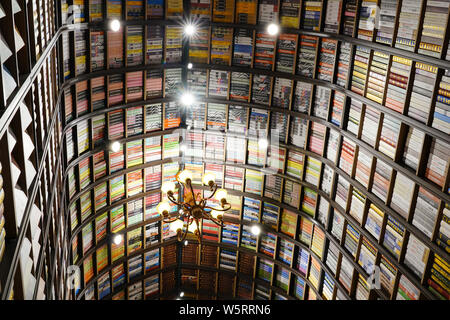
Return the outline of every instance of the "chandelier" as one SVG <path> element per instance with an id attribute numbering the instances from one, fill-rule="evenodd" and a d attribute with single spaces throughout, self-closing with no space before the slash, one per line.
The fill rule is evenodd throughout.
<path id="1" fill-rule="evenodd" d="M 229 210 L 232 206 L 226 201 L 227 193 L 226 189 L 219 189 L 215 181 L 215 176 L 211 173 L 207 173 L 201 178 L 204 185 L 208 186 L 211 193 L 208 197 L 202 197 L 201 192 L 195 193 L 192 185 L 193 173 L 188 170 L 183 170 L 176 175 L 176 180 L 185 191 L 185 195 L 182 202 L 175 200 L 176 183 L 171 181 L 164 182 L 160 190 L 167 195 L 168 200 L 180 208 L 176 216 L 172 217 L 169 214 L 171 207 L 170 203 L 166 201 L 160 202 L 157 207 L 158 214 L 161 214 L 165 223 L 170 223 L 170 229 L 176 232 L 179 241 L 184 241 L 188 233 L 192 233 L 197 236 L 198 241 L 201 242 L 202 234 L 200 227 L 204 219 L 210 220 L 218 226 L 223 227 L 222 212 Z M 213 208 L 206 203 L 214 197 L 219 202 L 219 206 Z"/>

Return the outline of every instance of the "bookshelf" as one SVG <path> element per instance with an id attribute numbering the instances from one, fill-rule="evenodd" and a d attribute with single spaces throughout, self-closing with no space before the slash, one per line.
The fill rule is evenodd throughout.
<path id="1" fill-rule="evenodd" d="M 79 299 L 162 299 L 173 297 L 182 289 L 192 298 L 311 299 L 449 299 L 441 270 L 448 267 L 449 166 L 448 107 L 448 4 L 427 1 L 351 0 L 304 1 L 172 1 L 40 1 L 6 0 L 0 7 L 1 78 L 0 83 L 0 148 L 10 152 L 0 156 L 0 290 L 2 299 L 54 298 Z M 155 208 L 161 198 L 160 185 L 183 167 L 194 171 L 196 177 L 212 171 L 221 185 L 229 190 L 233 211 L 226 215 L 223 229 L 204 223 L 204 243 L 177 244 L 167 225 L 160 223 Z M 198 36 L 187 44 L 178 20 L 189 12 L 203 21 Z M 73 264 L 81 268 L 82 281 L 79 291 L 65 289 L 66 267 Z M 176 97 L 185 84 L 197 96 L 197 103 L 186 111 Z M 124 21 L 119 32 L 110 32 L 102 20 L 117 17 Z M 265 24 L 277 20 L 283 28 L 277 37 L 265 34 Z M 380 267 L 381 288 L 372 288 L 368 280 L 375 267 Z M 261 149 L 257 141 L 262 137 L 277 140 L 278 148 Z M 47 248 L 61 247 L 50 264 L 43 254 Z M 381 7 L 380 25 L 373 27 L 372 7 Z M 107 151 L 108 142 L 115 140 L 121 144 L 118 152 Z M 256 237 L 249 230 L 256 223 L 264 230 Z M 403 29 L 413 13 L 419 16 L 408 30 Z M 70 17 L 69 6 L 76 4 L 80 10 Z M 114 245 L 111 238 L 122 234 L 122 243 Z M 73 18 L 80 28 L 62 24 Z M 441 21 L 430 29 L 436 11 Z M 179 145 L 186 141 L 189 150 L 182 154 Z M 193 69 L 185 69 L 185 62 L 193 62 Z"/>

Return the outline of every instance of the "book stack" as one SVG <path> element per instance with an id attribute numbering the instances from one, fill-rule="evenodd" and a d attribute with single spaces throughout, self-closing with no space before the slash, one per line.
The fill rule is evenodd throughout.
<path id="1" fill-rule="evenodd" d="M 356 46 L 353 70 L 351 84 L 351 90 L 356 93 L 360 95 L 364 95 L 365 90 L 366 86 L 366 80 L 368 72 L 369 67 L 370 49 L 360 46 Z"/>
<path id="2" fill-rule="evenodd" d="M 103 31 L 92 30 L 90 34 L 91 48 L 91 56 L 90 60 L 91 64 L 91 71 L 95 71 L 102 70 L 105 66 L 104 62 L 105 58 L 104 33 Z"/>
<path id="3" fill-rule="evenodd" d="M 279 6 L 278 7 L 279 2 L 276 0 L 259 0 L 258 2 L 259 6 L 259 10 L 258 21 L 261 24 L 276 22 L 278 22 Z"/>
<path id="4" fill-rule="evenodd" d="M 422 278 L 425 270 L 425 266 L 430 252 L 430 249 L 427 247 L 412 234 L 411 234 L 408 240 L 404 262 L 404 264 L 410 268 L 419 278 Z"/>
<path id="5" fill-rule="evenodd" d="M 432 103 L 432 98 L 437 75 L 438 68 L 433 66 L 422 63 L 415 63 L 415 76 L 411 96 L 410 103 L 408 111 L 408 116 L 424 123 L 427 123 Z"/>
<path id="6" fill-rule="evenodd" d="M 88 112 L 88 107 L 89 109 L 88 102 L 88 93 L 89 95 L 88 81 L 83 81 L 76 83 L 75 87 L 76 93 L 76 100 L 77 106 L 76 110 L 78 115 L 79 116 Z"/>
<path id="7" fill-rule="evenodd" d="M 125 276 L 123 264 L 121 264 L 113 268 L 112 269 L 111 273 L 112 275 L 112 279 L 113 287 L 114 289 L 120 286 L 125 283 Z"/>
<path id="8" fill-rule="evenodd" d="M 344 256 L 343 255 L 341 262 L 341 266 L 339 276 L 339 280 L 344 287 L 347 291 L 349 294 L 351 287 L 354 274 L 354 268 L 351 262 Z"/>
<path id="9" fill-rule="evenodd" d="M 321 260 L 323 257 L 323 251 L 325 243 L 325 234 L 323 230 L 316 225 L 314 227 L 314 231 L 311 245 L 311 249 Z"/>
<path id="10" fill-rule="evenodd" d="M 381 287 L 388 292 L 389 296 L 392 296 L 396 279 L 397 275 L 397 270 L 386 257 L 382 255 L 379 267 L 380 265 L 380 277 Z"/>
<path id="11" fill-rule="evenodd" d="M 328 248 L 325 262 L 326 264 L 330 269 L 333 273 L 333 275 L 336 275 L 337 270 L 338 262 L 339 259 L 341 254 L 339 248 L 334 244 L 335 243 L 330 241 L 329 244 Z"/>
<path id="12" fill-rule="evenodd" d="M 289 73 L 293 73 L 294 69 L 296 49 L 297 45 L 297 35 L 293 34 L 280 34 L 278 38 L 277 45 L 277 52 L 276 71 L 284 72 Z"/>
<path id="13" fill-rule="evenodd" d="M 287 269 L 280 267 L 279 267 L 276 269 L 274 283 L 275 285 L 283 290 L 287 293 L 289 287 L 290 277 L 290 273 Z M 277 300 L 276 298 L 275 296 L 275 300 Z"/>
<path id="14" fill-rule="evenodd" d="M 215 27 L 212 29 L 211 42 L 211 48 L 210 59 L 212 64 L 227 65 L 231 64 L 231 56 L 233 36 L 233 28 Z"/>
<path id="15" fill-rule="evenodd" d="M 147 26 L 146 52 L 146 64 L 154 65 L 158 65 L 162 63 L 163 59 L 163 49 L 164 27 L 157 25 L 153 25 L 151 26 Z M 149 12 L 148 14 L 153 14 L 153 12 Z M 147 72 L 151 72 L 149 69 Z M 152 0 L 155 1 L 157 0 Z"/>
<path id="16" fill-rule="evenodd" d="M 322 119 L 326 120 L 328 115 L 328 108 L 330 103 L 331 91 L 329 88 L 319 86 L 317 87 L 316 88 L 315 95 L 314 104 L 312 112 L 312 115 Z"/>
<path id="17" fill-rule="evenodd" d="M 344 42 L 346 43 L 342 42 L 340 44 L 340 49 L 338 57 L 338 66 L 337 71 L 336 84 L 342 87 L 346 88 L 347 86 L 347 79 L 348 79 L 350 59 L 351 47 L 350 43 Z"/>
<path id="18" fill-rule="evenodd" d="M 442 131 L 450 135 L 449 104 L 450 106 L 450 71 L 445 69 L 445 74 L 443 75 L 439 84 L 439 87 L 435 103 L 434 113 L 433 116 L 432 127 Z M 450 51 L 448 51 L 447 55 L 450 59 L 449 55 Z"/>
<path id="19" fill-rule="evenodd" d="M 413 181 L 401 173 L 397 171 L 391 202 L 391 207 L 405 218 L 405 220 L 408 220 L 409 213 L 409 209 L 411 204 L 415 185 Z"/>
<path id="20" fill-rule="evenodd" d="M 402 247 L 405 230 L 404 226 L 398 221 L 394 218 L 388 214 L 386 228 L 384 237 L 383 246 L 391 252 L 394 256 L 398 258 Z"/>
<path id="21" fill-rule="evenodd" d="M 95 206 L 95 211 L 97 211 L 107 205 L 107 186 L 106 182 L 105 182 L 98 185 L 94 188 Z"/>
<path id="22" fill-rule="evenodd" d="M 91 79 L 91 103 L 93 111 L 97 110 L 102 109 L 106 107 L 106 95 L 105 78 L 103 77 L 99 77 Z M 67 114 L 67 105 L 66 107 L 66 116 Z M 72 107 L 70 101 L 70 108 Z"/>
<path id="23" fill-rule="evenodd" d="M 384 214 L 381 210 L 372 203 L 371 203 L 369 207 L 369 208 L 366 221 L 364 228 L 368 231 L 378 240 L 380 239 L 380 236 L 383 222 Z"/>
<path id="24" fill-rule="evenodd" d="M 440 200 L 435 196 L 426 190 L 422 187 L 419 187 L 419 189 L 416 201 L 412 224 L 424 233 L 427 237 L 431 238 L 434 229 L 434 225 L 436 220 Z"/>
<path id="25" fill-rule="evenodd" d="M 437 244 L 441 247 L 447 252 L 449 252 L 449 248 L 450 228 L 450 208 L 448 203 L 446 203 L 444 208 L 443 210 L 442 219 L 441 219 L 438 233 L 436 241 Z"/>
<path id="26" fill-rule="evenodd" d="M 234 1 L 230 0 L 214 0 L 213 7 L 213 21 L 216 22 L 231 23 L 233 22 L 234 12 Z"/>
<path id="27" fill-rule="evenodd" d="M 166 0 L 165 4 L 166 10 L 166 19 L 171 19 L 178 20 L 182 18 L 184 10 L 183 7 L 183 1 L 177 0 Z"/>
<path id="28" fill-rule="evenodd" d="M 189 41 L 189 61 L 193 63 L 208 63 L 209 45 L 209 28 L 198 28 L 196 32 L 196 36 L 191 38 Z"/>
<path id="29" fill-rule="evenodd" d="M 257 236 L 254 235 L 251 231 L 251 227 L 246 225 L 242 226 L 242 232 L 240 240 L 240 246 L 254 251 L 256 250 Z"/>
<path id="30" fill-rule="evenodd" d="M 397 36 L 395 46 L 404 50 L 410 51 L 414 51 L 418 34 L 419 23 L 420 19 L 417 18 L 421 15 L 422 7 L 422 0 L 406 0 L 402 1 L 402 5 L 400 11 L 399 24 L 397 32 Z"/>
<path id="31" fill-rule="evenodd" d="M 300 226 L 298 232 L 298 240 L 303 243 L 309 247 L 311 244 L 313 228 L 313 224 L 312 221 L 304 217 L 300 217 Z"/>
<path id="32" fill-rule="evenodd" d="M 304 6 L 302 21 L 302 28 L 306 30 L 310 30 L 319 31 L 320 29 L 321 20 L 322 2 L 321 0 L 317 1 L 307 1 L 303 2 Z"/>
<path id="33" fill-rule="evenodd" d="M 164 0 L 147 0 L 147 19 L 163 19 L 164 17 Z"/>
<path id="34" fill-rule="evenodd" d="M 426 5 L 423 25 L 418 52 L 419 53 L 437 58 L 441 58 L 441 54 L 448 21 L 448 14 L 450 2 L 448 1 L 442 1 L 440 2 L 427 2 Z"/>
<path id="35" fill-rule="evenodd" d="M 252 102 L 255 103 L 268 105 L 270 104 L 271 90 L 272 82 L 272 78 L 271 76 L 261 75 L 254 75 L 253 77 L 252 92 Z"/>
<path id="36" fill-rule="evenodd" d="M 361 117 L 363 107 L 362 103 L 354 99 L 351 99 L 350 108 L 348 118 L 347 127 L 347 131 L 352 133 L 356 136 L 358 136 Z"/>
<path id="37" fill-rule="evenodd" d="M 419 296 L 420 292 L 418 288 L 413 285 L 410 280 L 406 278 L 406 276 L 402 274 L 399 281 L 397 294 L 396 296 L 396 300 L 419 300 Z"/>
<path id="38" fill-rule="evenodd" d="M 392 0 L 380 0 L 380 19 L 379 26 L 376 37 L 376 42 L 389 45 L 392 45 L 395 28 L 396 18 L 397 14 L 398 1 Z"/>
<path id="39" fill-rule="evenodd" d="M 340 135 L 336 130 L 332 129 L 329 130 L 328 141 L 326 151 L 326 158 L 330 160 L 334 163 L 336 163 L 336 160 L 338 149 L 340 145 Z"/>
<path id="40" fill-rule="evenodd" d="M 274 263 L 268 260 L 260 258 L 258 261 L 257 278 L 261 279 L 270 283 L 271 282 L 274 265 Z"/>
<path id="41" fill-rule="evenodd" d="M 448 284 L 448 271 L 450 266 L 447 260 L 436 254 L 435 254 L 432 261 L 431 272 L 430 278 L 427 281 L 428 285 L 429 285 L 428 289 L 438 298 L 442 300 L 450 300 L 450 290 Z"/>
<path id="42" fill-rule="evenodd" d="M 210 21 L 211 17 L 211 0 L 190 0 L 190 14 L 193 19 L 197 21 Z M 162 9 L 164 6 L 164 2 L 165 1 L 161 0 Z"/>
<path id="43" fill-rule="evenodd" d="M 232 64 L 236 66 L 240 66 L 247 67 L 251 66 L 252 62 L 253 48 L 253 34 L 252 30 L 239 28 L 240 29 L 235 29 L 234 33 L 233 46 L 233 57 Z"/>
<path id="44" fill-rule="evenodd" d="M 366 106 L 365 111 L 364 120 L 363 118 L 362 128 L 361 139 L 367 143 L 374 148 L 375 148 L 377 138 L 379 122 L 380 122 L 380 112 L 374 108 L 370 106 Z M 383 127 L 384 131 L 388 132 L 387 128 Z M 391 147 L 388 143 L 384 145 Z M 389 133 L 393 133 L 390 130 Z M 395 132 L 394 135 L 395 137 Z"/>
<path id="45" fill-rule="evenodd" d="M 75 39 L 75 73 L 77 76 L 85 73 L 87 69 L 86 62 L 87 62 L 87 58 L 86 53 L 87 55 L 86 40 L 87 40 L 86 33 L 85 31 L 75 31 L 74 35 Z"/>
<path id="46" fill-rule="evenodd" d="M 128 108 L 126 111 L 127 131 L 127 135 L 130 136 L 141 134 L 143 131 L 143 111 L 142 107 L 136 107 L 132 108 Z"/>
<path id="47" fill-rule="evenodd" d="M 301 2 L 300 0 L 283 0 L 281 1 L 280 2 L 280 20 L 281 26 L 291 28 L 298 28 L 300 20 Z"/>
<path id="48" fill-rule="evenodd" d="M 326 227 L 328 222 L 328 217 L 330 209 L 330 205 L 329 201 L 325 198 L 321 196 L 319 196 L 318 204 L 317 209 L 317 219 L 321 224 L 321 225 Z"/>
<path id="49" fill-rule="evenodd" d="M 291 207 L 298 208 L 300 203 L 300 191 L 301 187 L 300 184 L 293 182 L 289 180 L 285 179 L 284 190 L 283 198 L 283 202 L 291 206 Z"/>
<path id="50" fill-rule="evenodd" d="M 250 84 L 250 74 L 246 73 L 236 72 L 231 72 L 230 95 L 230 99 L 247 102 L 249 98 Z"/>
<path id="51" fill-rule="evenodd" d="M 305 176 L 304 180 L 309 183 L 310 183 L 315 186 L 319 186 L 320 177 L 320 173 L 322 165 L 322 162 L 316 159 L 311 157 L 307 157 L 305 168 Z"/>
<path id="52" fill-rule="evenodd" d="M 182 87 L 182 70 L 181 68 L 177 68 L 175 69 L 166 69 L 165 71 L 164 84 L 164 96 L 167 97 L 172 96 L 176 96 L 179 94 L 180 90 Z"/>
<path id="53" fill-rule="evenodd" d="M 359 16 L 359 23 L 357 37 L 364 40 L 371 41 L 373 40 L 375 25 L 376 21 L 375 21 L 377 13 L 378 7 L 378 0 L 363 0 L 360 7 Z"/>
<path id="54" fill-rule="evenodd" d="M 295 276 L 294 285 L 294 295 L 300 300 L 304 300 L 305 296 L 305 291 L 306 285 L 304 280 L 299 276 Z"/>
<path id="55" fill-rule="evenodd" d="M 128 0 L 130 1 L 126 1 L 126 9 L 127 7 L 126 15 L 126 19 L 129 20 L 140 20 L 144 18 L 144 1 L 140 0 L 142 1 Z"/>
<path id="56" fill-rule="evenodd" d="M 398 140 L 401 128 L 401 122 L 395 118 L 389 115 L 385 114 L 381 126 L 382 126 L 381 133 L 379 140 L 378 150 L 390 157 L 391 159 L 395 159 L 397 148 Z"/>
<path id="57" fill-rule="evenodd" d="M 276 38 L 273 37 L 265 33 L 256 33 L 255 49 L 254 58 L 254 67 L 258 69 L 272 70 L 274 63 L 275 52 Z M 260 3 L 260 11 L 263 4 Z"/>
<path id="58" fill-rule="evenodd" d="M 176 128 L 180 126 L 181 120 L 181 109 L 177 101 L 173 101 L 168 103 L 164 103 L 164 129 Z"/>
<path id="59" fill-rule="evenodd" d="M 270 300 L 270 289 L 260 284 L 256 284 L 255 287 L 254 300 Z"/>
<path id="60" fill-rule="evenodd" d="M 154 244 L 159 243 L 160 239 L 160 223 L 158 220 L 157 222 L 151 223 L 145 226 L 145 244 L 146 248 L 147 248 Z M 147 260 L 147 256 L 153 256 L 153 252 L 157 251 L 158 257 L 158 265 L 159 263 L 159 251 L 160 250 L 157 249 L 150 251 L 149 250 L 146 254 L 146 262 Z M 153 263 L 147 268 L 151 269 Z M 146 264 L 146 269 L 147 267 L 147 262 Z"/>
<path id="61" fill-rule="evenodd" d="M 336 203 L 340 205 L 342 209 L 346 209 L 347 207 L 347 201 L 350 188 L 350 184 L 343 176 L 339 175 L 338 177 L 336 189 L 336 194 L 335 199 Z"/>
<path id="62" fill-rule="evenodd" d="M 116 75 L 110 75 L 109 77 L 108 90 L 108 106 L 110 107 L 124 102 L 124 79 L 123 75 L 119 74 L 114 74 Z M 116 111 L 108 113 L 111 114 L 118 113 L 118 112 L 122 113 L 121 109 Z"/>
<path id="63" fill-rule="evenodd" d="M 304 76 L 304 77 L 313 78 L 315 74 L 315 67 L 317 50 L 319 39 L 318 37 L 302 35 L 300 35 L 300 45 L 298 51 L 297 74 Z"/>
<path id="64" fill-rule="evenodd" d="M 338 42 L 335 40 L 326 39 L 322 39 L 321 43 L 319 59 L 318 75 L 318 79 L 327 81 L 331 82 L 333 77 L 335 60 L 336 56 L 336 50 Z"/>
<path id="65" fill-rule="evenodd" d="M 355 174 L 355 179 L 368 189 L 369 189 L 369 181 L 372 169 L 372 165 L 374 157 L 373 156 L 362 149 L 359 149 Z"/>
<path id="66" fill-rule="evenodd" d="M 355 218 L 359 223 L 360 224 L 362 224 L 365 203 L 366 199 L 364 195 L 359 191 L 356 188 L 352 188 L 352 192 L 350 208 L 349 214 Z"/>
<path id="67" fill-rule="evenodd" d="M 332 300 L 333 298 L 333 294 L 335 286 L 335 281 L 334 281 L 332 276 L 330 275 L 325 271 L 322 283 L 322 297 L 326 299 L 327 300 Z"/>
<path id="68" fill-rule="evenodd" d="M 127 33 L 126 37 L 127 41 L 127 66 L 134 66 L 138 65 L 143 64 L 144 59 L 143 52 L 143 27 L 139 26 L 127 26 Z"/>
<path id="69" fill-rule="evenodd" d="M 306 276 L 309 264 L 309 259 L 310 255 L 309 250 L 305 248 L 299 247 L 297 258 L 295 264 L 295 268 L 299 271 L 302 276 Z"/>
<path id="70" fill-rule="evenodd" d="M 342 143 L 341 154 L 340 152 L 339 166 L 342 170 L 350 176 L 352 175 L 356 144 L 348 138 L 344 137 Z"/>
<path id="71" fill-rule="evenodd" d="M 159 98 L 163 96 L 163 71 L 161 70 L 148 70 L 146 73 L 146 98 L 148 99 L 155 98 Z"/>
<path id="72" fill-rule="evenodd" d="M 305 82 L 296 81 L 296 84 L 294 93 L 293 104 L 292 109 L 299 112 L 306 113 L 309 111 L 310 103 L 311 105 L 311 100 L 312 84 L 304 83 Z"/>
<path id="73" fill-rule="evenodd" d="M 308 279 L 317 291 L 319 288 L 319 283 L 321 272 L 321 266 L 318 260 L 312 256 L 311 259 L 310 267 L 309 272 Z"/>
<path id="74" fill-rule="evenodd" d="M 356 23 L 355 24 L 356 18 L 358 5 L 356 0 L 345 0 L 344 10 L 343 23 L 343 34 L 347 36 L 353 36 L 355 31 Z"/>
<path id="75" fill-rule="evenodd" d="M 144 140 L 144 147 L 145 161 L 148 162 L 159 160 L 160 160 L 162 156 L 161 149 L 161 139 L 160 135 L 155 137 L 151 137 Z"/>
<path id="76" fill-rule="evenodd" d="M 349 223 L 347 225 L 344 243 L 344 247 L 351 253 L 354 258 L 356 258 L 356 254 L 358 250 L 358 245 L 360 238 L 360 234 L 358 230 Z"/>
<path id="77" fill-rule="evenodd" d="M 370 275 L 372 274 L 375 267 L 375 262 L 377 255 L 378 251 L 372 243 L 365 237 L 362 238 L 362 243 L 358 260 L 359 265 Z"/>
<path id="78" fill-rule="evenodd" d="M 294 238 L 295 233 L 297 226 L 297 214 L 285 209 L 282 210 L 281 221 L 280 230 L 281 232 L 290 236 Z"/>
<path id="79" fill-rule="evenodd" d="M 303 148 L 305 147 L 307 135 L 308 125 L 308 120 L 297 117 L 292 117 L 291 120 L 290 127 L 289 142 L 293 145 L 298 147 Z"/>
<path id="80" fill-rule="evenodd" d="M 236 0 L 236 10 L 235 17 L 236 23 L 248 24 L 252 24 L 252 25 L 256 24 L 257 8 L 258 1 L 256 0 Z"/>
<path id="81" fill-rule="evenodd" d="M 377 159 L 376 164 L 373 180 L 373 184 L 371 190 L 371 192 L 385 202 L 387 198 L 387 194 L 390 184 L 391 177 L 392 173 L 392 167 L 391 167 L 381 160 Z"/>
<path id="82" fill-rule="evenodd" d="M 182 55 L 182 39 L 183 31 L 182 27 L 169 25 L 166 26 L 165 45 L 165 63 L 180 63 Z"/>
<path id="83" fill-rule="evenodd" d="M 110 274 L 108 273 L 103 274 L 105 275 L 100 276 L 98 280 L 97 279 L 98 287 L 97 285 L 98 296 L 99 300 L 101 300 L 105 297 L 109 295 L 111 292 L 110 278 Z"/>
<path id="84" fill-rule="evenodd" d="M 280 108 L 289 109 L 292 91 L 293 81 L 288 79 L 280 78 L 276 77 L 274 83 L 273 98 L 272 102 L 272 106 Z"/>
<path id="85" fill-rule="evenodd" d="M 208 130 L 212 130 L 225 131 L 226 125 L 225 121 L 226 119 L 226 110 L 227 106 L 224 104 L 209 103 L 207 109 L 207 122 L 206 122 Z"/>
<path id="86" fill-rule="evenodd" d="M 438 139 L 433 138 L 431 144 L 427 165 L 425 172 L 425 177 L 442 188 L 446 180 L 447 169 L 448 167 L 448 162 L 450 158 L 450 145 L 447 143 Z"/>
<path id="87" fill-rule="evenodd" d="M 366 97 L 372 100 L 381 104 L 383 103 L 388 67 L 389 59 L 389 55 L 378 51 L 374 51 L 369 72 L 369 76 L 367 86 Z"/>
<path id="88" fill-rule="evenodd" d="M 160 289 L 159 284 L 160 276 L 161 275 L 157 274 L 144 279 L 144 287 L 145 299 L 148 300 L 155 296 L 159 293 Z"/>

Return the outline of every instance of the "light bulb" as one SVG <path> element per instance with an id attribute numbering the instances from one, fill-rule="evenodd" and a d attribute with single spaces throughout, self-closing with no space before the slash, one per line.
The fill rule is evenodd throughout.
<path id="1" fill-rule="evenodd" d="M 169 227 L 171 231 L 176 232 L 180 229 L 182 230 L 183 229 L 183 225 L 184 225 L 183 221 L 179 220 L 175 220 L 177 221 L 171 222 Z"/>
<path id="2" fill-rule="evenodd" d="M 267 30 L 268 34 L 272 36 L 276 35 L 277 33 L 278 35 L 279 30 L 279 26 L 276 24 L 272 23 L 268 25 Z"/>
<path id="3" fill-rule="evenodd" d="M 115 19 L 111 21 L 110 26 L 111 30 L 114 32 L 116 32 L 120 30 L 121 24 L 119 20 Z"/>
<path id="4" fill-rule="evenodd" d="M 188 244 L 188 240 L 185 240 L 184 243 L 185 246 L 189 245 Z"/>
<path id="5" fill-rule="evenodd" d="M 202 179 L 202 181 L 205 185 L 209 185 L 211 181 L 213 183 L 215 182 L 215 178 L 214 174 L 210 173 L 205 173 Z"/>
<path id="6" fill-rule="evenodd" d="M 120 150 L 120 146 L 121 146 L 119 142 L 117 141 L 115 141 L 111 143 L 110 146 L 110 150 L 113 152 L 118 152 Z"/>
<path id="7" fill-rule="evenodd" d="M 156 208 L 157 212 L 161 215 L 163 215 L 164 211 L 165 212 L 169 213 L 171 208 L 169 203 L 164 201 L 158 204 Z"/>
<path id="8" fill-rule="evenodd" d="M 181 144 L 180 147 L 181 152 L 183 152 L 183 153 L 187 151 L 187 147 L 186 144 Z"/>
<path id="9" fill-rule="evenodd" d="M 122 243 L 123 237 L 121 234 L 117 234 L 116 236 L 115 234 L 113 241 L 115 245 L 118 245 Z"/>
<path id="10" fill-rule="evenodd" d="M 164 193 L 174 192 L 176 187 L 174 182 L 170 181 L 167 181 L 163 183 L 161 187 L 161 191 Z"/>
<path id="11" fill-rule="evenodd" d="M 195 99 L 193 95 L 191 93 L 187 92 L 186 92 L 182 94 L 181 99 L 181 103 L 186 106 L 190 106 L 194 103 Z"/>
<path id="12" fill-rule="evenodd" d="M 223 189 L 218 189 L 216 192 L 215 197 L 218 201 L 223 201 L 221 200 L 226 199 L 227 195 L 227 190 Z"/>
<path id="13" fill-rule="evenodd" d="M 268 148 L 268 144 L 269 144 L 267 139 L 263 138 L 262 138 L 258 140 L 258 144 L 259 148 L 260 149 L 264 150 Z"/>
<path id="14" fill-rule="evenodd" d="M 192 24 L 187 24 L 184 28 L 184 32 L 187 36 L 191 36 L 195 34 L 196 31 L 196 27 Z"/>
<path id="15" fill-rule="evenodd" d="M 192 69 L 193 68 L 193 64 L 192 63 L 188 63 L 187 66 L 188 69 Z"/>
<path id="16" fill-rule="evenodd" d="M 183 183 L 187 183 L 187 180 L 191 180 L 192 182 L 193 177 L 193 173 L 189 170 L 182 170 L 184 171 L 180 172 L 178 176 L 179 180 L 183 182 Z"/>
<path id="17" fill-rule="evenodd" d="M 197 229 L 197 225 L 194 221 L 192 224 L 188 225 L 188 232 L 195 233 L 195 232 Z"/>
<path id="18" fill-rule="evenodd" d="M 252 234 L 257 236 L 258 235 L 261 233 L 261 228 L 259 226 L 255 225 L 254 224 L 251 228 L 251 232 Z"/>
<path id="19" fill-rule="evenodd" d="M 180 297 L 183 297 L 184 296 L 184 292 L 180 292 Z"/>

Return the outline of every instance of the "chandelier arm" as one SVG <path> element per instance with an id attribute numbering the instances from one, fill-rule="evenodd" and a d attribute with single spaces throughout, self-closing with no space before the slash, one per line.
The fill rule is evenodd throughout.
<path id="1" fill-rule="evenodd" d="M 207 200 L 208 200 L 212 198 L 215 194 L 218 188 L 218 186 L 216 183 L 213 188 L 215 189 L 213 190 L 211 195 L 208 197 L 204 199 Z M 211 189 L 212 191 L 212 188 Z"/>
<path id="2" fill-rule="evenodd" d="M 227 211 L 231 209 L 231 204 L 227 203 L 223 205 L 228 207 L 220 208 L 213 208 L 209 206 L 206 206 L 203 208 L 208 209 L 209 209 L 217 211 L 223 212 Z"/>
<path id="3" fill-rule="evenodd" d="M 181 242 L 183 242 L 186 238 L 188 232 L 188 228 L 187 224 L 185 230 L 184 228 L 185 224 L 183 224 L 183 228 L 182 230 L 183 234 L 181 238 L 179 237 L 181 236 L 178 236 L 178 240 Z"/>
<path id="4" fill-rule="evenodd" d="M 170 201 L 175 204 L 179 206 L 183 205 L 182 204 L 182 203 L 177 201 L 173 196 L 174 195 L 170 195 L 168 192 L 167 194 L 169 201 Z"/>
<path id="5" fill-rule="evenodd" d="M 170 223 L 174 222 L 179 219 L 179 215 L 177 215 L 177 216 L 171 219 L 167 220 L 166 221 L 163 217 L 162 221 L 166 223 Z"/>
<path id="6" fill-rule="evenodd" d="M 196 224 L 197 228 L 197 236 L 199 243 L 201 243 L 202 233 L 200 230 L 199 224 L 199 220 L 197 219 L 195 219 Z"/>
<path id="7" fill-rule="evenodd" d="M 220 221 L 217 220 L 216 222 L 216 219 L 212 217 L 208 217 L 209 219 L 210 220 L 214 223 L 220 227 L 224 227 L 224 225 L 223 221 L 218 222 Z"/>

